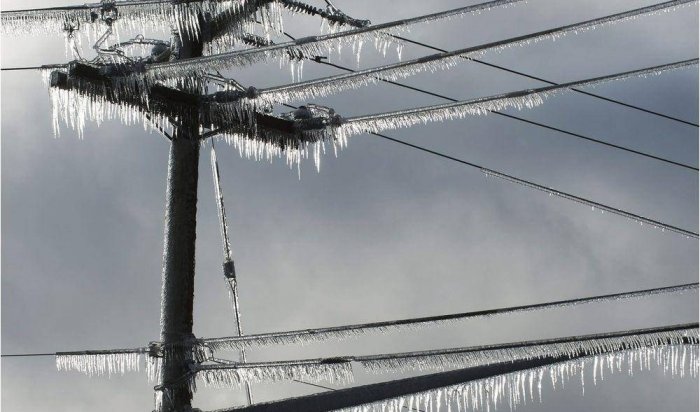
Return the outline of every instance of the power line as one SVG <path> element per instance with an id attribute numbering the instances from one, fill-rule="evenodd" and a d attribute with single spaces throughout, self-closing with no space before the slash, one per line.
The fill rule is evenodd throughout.
<path id="1" fill-rule="evenodd" d="M 533 304 L 434 316 L 377 322 L 300 330 L 267 333 L 252 335 L 206 339 L 202 339 L 203 343 L 214 349 L 227 348 L 233 349 L 247 346 L 291 343 L 300 342 L 315 342 L 328 339 L 348 337 L 373 331 L 382 331 L 403 328 L 414 328 L 418 326 L 432 325 L 463 320 L 491 317 L 501 315 L 575 306 L 583 304 L 631 299 L 671 293 L 682 293 L 686 291 L 698 289 L 698 282 L 687 284 L 602 295 Z"/>
<path id="2" fill-rule="evenodd" d="M 541 105 L 545 99 L 555 94 L 566 91 L 573 87 L 593 86 L 606 82 L 651 75 L 659 74 L 666 71 L 686 68 L 698 64 L 698 58 L 686 60 L 655 66 L 565 83 L 554 86 L 549 86 L 533 89 L 529 89 L 461 101 L 374 114 L 345 118 L 339 127 L 340 133 L 347 135 L 363 133 L 369 131 L 379 131 L 407 127 L 416 124 L 466 117 L 468 115 L 476 115 L 506 108 L 531 108 Z"/>
<path id="3" fill-rule="evenodd" d="M 4 68 L 0 68 L 0 71 L 15 71 L 34 70 L 38 70 L 42 69 L 42 66 L 31 66 L 27 67 L 14 67 Z"/>
<path id="4" fill-rule="evenodd" d="M 41 12 L 56 12 L 82 10 L 98 9 L 104 6 L 104 3 L 86 3 L 88 4 L 69 6 L 62 6 L 43 8 L 22 9 L 16 10 L 3 10 L 0 14 L 6 15 Z M 133 6 L 157 4 L 163 4 L 165 3 L 172 4 L 172 0 L 121 0 L 113 3 L 114 6 L 118 7 Z M 189 1 L 192 2 L 201 2 L 202 0 Z"/>
<path id="5" fill-rule="evenodd" d="M 564 134 L 607 146 L 634 154 L 653 159 L 692 170 L 698 171 L 697 167 L 678 162 L 651 154 L 642 152 L 637 150 L 618 145 L 594 138 L 545 124 L 509 114 L 497 111 L 491 111 L 491 113 L 508 118 L 544 128 Z M 453 102 L 458 102 L 459 100 L 448 96 L 389 80 L 378 78 L 383 82 L 407 89 L 436 97 Z M 334 67 L 345 71 L 354 72 L 354 70 L 343 66 L 325 61 L 321 59 L 315 59 L 312 61 L 322 64 Z M 586 93 L 577 89 L 570 90 Z"/>
<path id="6" fill-rule="evenodd" d="M 657 116 L 692 126 L 698 127 L 699 124 L 645 108 L 601 95 L 574 88 L 572 91 L 598 99 L 623 106 Z M 478 59 L 464 56 L 460 56 L 461 58 L 483 65 L 542 82 L 552 85 L 557 85 L 559 83 L 512 69 Z M 400 36 L 392 36 L 400 40 L 444 53 L 448 52 L 447 50 L 427 44 L 423 42 L 417 41 Z"/>
<path id="7" fill-rule="evenodd" d="M 441 404 L 452 405 L 456 404 L 461 408 L 480 410 L 498 409 L 501 403 L 508 403 L 514 408 L 529 401 L 536 403 L 537 399 L 534 394 L 542 385 L 543 377 L 550 376 L 554 389 L 565 386 L 569 379 L 575 381 L 580 377 L 582 388 L 584 383 L 584 370 L 592 368 L 594 384 L 597 374 L 607 370 L 612 372 L 624 369 L 649 369 L 654 366 L 682 377 L 689 370 L 691 376 L 697 377 L 699 367 L 691 360 L 697 357 L 697 338 L 683 339 L 683 346 L 661 345 L 657 342 L 641 342 L 621 352 L 604 350 L 604 352 L 591 355 L 546 355 L 538 359 L 503 361 L 496 359 L 487 365 L 417 376 L 305 396 L 258 404 L 251 407 L 218 409 L 214 412 L 302 410 L 307 411 L 352 410 L 393 410 L 400 405 L 424 405 L 428 410 L 439 409 Z"/>
<path id="8" fill-rule="evenodd" d="M 602 212 L 608 212 L 638 222 L 641 226 L 645 223 L 655 228 L 659 228 L 663 231 L 669 230 L 669 231 L 686 236 L 688 238 L 698 238 L 698 233 L 668 224 L 598 202 L 565 192 L 548 187 L 540 184 L 492 169 L 423 147 L 399 140 L 377 132 L 369 131 L 367 133 L 419 150 L 478 169 L 488 177 L 492 176 L 536 190 L 555 196 L 591 207 L 594 211 L 596 208 Z M 298 107 L 284 103 L 283 106 L 296 109 Z"/>
<path id="9" fill-rule="evenodd" d="M 205 382 L 226 381 L 234 376 L 238 379 L 245 374 L 227 376 L 227 372 L 240 373 L 244 370 L 253 370 L 262 374 L 263 369 L 276 369 L 277 373 L 281 370 L 293 374 L 303 367 L 303 372 L 311 377 L 318 376 L 313 370 L 316 366 L 323 370 L 334 369 L 342 373 L 348 372 L 347 366 L 352 362 L 358 363 L 370 371 L 386 371 L 419 368 L 423 370 L 429 367 L 437 368 L 472 367 L 492 363 L 496 358 L 500 361 L 507 360 L 535 359 L 540 357 L 566 355 L 572 357 L 583 355 L 591 355 L 658 345 L 676 345 L 698 343 L 698 322 L 674 325 L 621 331 L 512 342 L 443 349 L 369 355 L 346 355 L 323 358 L 247 363 L 230 362 L 195 366 L 196 372 L 206 372 Z"/>
<path id="10" fill-rule="evenodd" d="M 516 45 L 525 45 L 545 39 L 556 38 L 571 33 L 577 33 L 588 30 L 626 20 L 658 11 L 660 5 L 656 5 L 614 14 L 515 37 L 460 49 L 453 51 L 434 54 L 396 63 L 354 71 L 350 73 L 342 74 L 261 89 L 257 92 L 261 97 L 269 100 L 280 101 L 298 100 L 313 97 L 331 95 L 348 89 L 357 88 L 375 82 L 379 79 L 395 80 L 408 77 L 420 72 L 447 69 L 457 64 L 460 59 L 475 57 L 492 50 L 499 50 Z M 668 7 L 665 3 L 661 5 Z"/>
<path id="11" fill-rule="evenodd" d="M 492 176 L 533 189 L 537 190 L 585 205 L 589 206 L 594 209 L 597 209 L 636 221 L 641 224 L 645 223 L 655 228 L 659 228 L 663 231 L 668 230 L 675 233 L 683 235 L 689 238 L 698 238 L 698 233 L 658 221 L 649 218 L 578 196 L 542 185 L 528 180 L 487 168 L 483 166 L 439 152 L 388 136 L 384 134 L 371 132 L 372 135 L 440 157 L 449 160 L 474 168 L 478 169 L 487 176 Z"/>
<path id="12" fill-rule="evenodd" d="M 304 37 L 292 42 L 280 43 L 261 47 L 221 53 L 198 58 L 186 59 L 175 62 L 154 63 L 146 66 L 146 76 L 154 80 L 203 73 L 202 64 L 208 65 L 207 70 L 218 70 L 237 65 L 246 65 L 269 58 L 281 56 L 288 57 L 289 51 L 298 51 L 305 55 L 312 55 L 317 54 L 331 42 L 347 39 L 362 39 L 378 31 L 438 20 L 460 15 L 480 12 L 498 7 L 503 7 L 520 2 L 524 0 L 495 0 L 488 2 L 441 12 L 364 27 L 322 35 Z M 671 4 L 678 5 L 695 0 L 673 0 L 656 9 L 657 11 L 670 7 Z M 370 39 L 376 39 L 373 35 Z"/>
<path id="13" fill-rule="evenodd" d="M 26 353 L 24 354 L 4 354 L 0 355 L 0 357 L 4 358 L 19 357 L 39 357 L 50 356 L 54 356 L 57 354 L 55 353 Z"/>
<path id="14" fill-rule="evenodd" d="M 205 339 L 200 340 L 213 350 L 280 343 L 317 341 L 333 337 L 351 336 L 370 331 L 382 331 L 405 327 L 413 328 L 422 324 L 436 324 L 448 322 L 497 316 L 506 314 L 521 313 L 556 308 L 571 307 L 589 303 L 610 302 L 667 294 L 680 293 L 698 289 L 699 282 L 671 286 L 608 294 L 525 305 L 426 317 L 414 318 L 322 328 L 277 332 L 221 338 Z M 48 353 L 37 353 L 2 355 L 2 357 L 21 357 L 67 355 L 103 355 L 133 353 L 145 353 L 149 349 L 145 347 L 140 348 Z M 288 341 L 284 338 L 293 338 Z"/>

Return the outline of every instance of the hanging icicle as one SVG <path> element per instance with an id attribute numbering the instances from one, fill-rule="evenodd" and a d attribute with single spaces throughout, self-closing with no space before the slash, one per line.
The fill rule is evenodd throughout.
<path id="1" fill-rule="evenodd" d="M 18 11 L 2 11 L 2 34 L 54 34 L 63 30 L 66 25 L 77 27 L 87 26 L 94 32 L 101 31 L 106 27 L 103 22 L 105 14 L 116 17 L 114 22 L 116 30 L 140 31 L 138 32 L 153 31 L 168 33 L 174 22 L 180 32 L 198 38 L 201 30 L 199 16 L 207 14 L 224 16 L 239 14 L 246 6 L 247 0 L 205 0 L 181 2 L 158 0 L 123 0 L 89 4 L 82 6 L 24 10 Z"/>
<path id="2" fill-rule="evenodd" d="M 351 89 L 355 89 L 383 81 L 395 81 L 409 77 L 422 72 L 432 72 L 450 69 L 463 59 L 477 58 L 489 51 L 499 51 L 514 46 L 520 46 L 541 41 L 547 39 L 557 39 L 571 33 L 577 34 L 601 27 L 626 21 L 634 18 L 668 12 L 682 6 L 661 9 L 657 6 L 646 7 L 627 12 L 614 14 L 600 18 L 517 37 L 449 52 L 435 54 L 411 60 L 313 80 L 259 90 L 259 98 L 269 103 L 290 102 L 332 95 Z M 693 3 L 689 2 L 684 5 Z"/>
<path id="3" fill-rule="evenodd" d="M 571 381 L 581 383 L 581 392 L 585 394 L 585 382 L 588 378 L 595 385 L 605 374 L 626 373 L 632 377 L 637 370 L 641 372 L 659 369 L 673 377 L 684 377 L 688 375 L 697 379 L 700 368 L 698 345 L 672 345 L 640 348 L 582 358 L 537 368 L 492 377 L 395 398 L 341 410 L 345 412 L 399 412 L 406 409 L 439 412 L 443 410 L 463 412 L 478 410 L 496 410 L 506 404 L 512 410 L 522 404 L 542 402 L 543 387 L 548 385 L 545 380 L 550 380 L 553 391 L 562 388 Z"/>
<path id="4" fill-rule="evenodd" d="M 260 364 L 250 363 L 246 364 L 204 365 L 197 367 L 197 380 L 210 387 L 223 388 L 238 387 L 246 383 L 273 382 L 299 380 L 315 383 L 325 383 L 345 385 L 353 382 L 352 368 L 350 362 L 342 360 L 335 362 L 328 362 L 322 363 L 314 361 L 268 363 Z"/>
<path id="5" fill-rule="evenodd" d="M 127 372 L 140 371 L 142 361 L 147 352 L 146 348 L 133 350 L 95 351 L 88 351 L 80 353 L 56 353 L 56 366 L 59 371 L 77 371 L 90 376 L 125 374 Z"/>
<path id="6" fill-rule="evenodd" d="M 692 59 L 684 61 L 590 79 L 534 89 L 527 89 L 521 91 L 457 102 L 350 118 L 345 119 L 340 126 L 336 128 L 336 134 L 345 139 L 353 135 L 365 133 L 379 133 L 383 131 L 410 127 L 415 125 L 463 118 L 474 115 L 485 115 L 491 112 L 514 108 L 519 110 L 532 108 L 542 105 L 546 99 L 571 90 L 576 87 L 592 87 L 603 83 L 637 77 L 647 77 L 653 75 L 658 75 L 667 71 L 681 69 L 697 65 L 699 59 Z"/>
<path id="7" fill-rule="evenodd" d="M 351 374 L 350 362 L 356 362 L 369 372 L 378 373 L 390 373 L 410 371 L 442 370 L 480 366 L 513 361 L 549 358 L 567 358 L 574 359 L 587 356 L 613 356 L 621 351 L 631 351 L 637 355 L 661 348 L 692 348 L 695 355 L 688 364 L 678 365 L 678 359 L 674 360 L 674 370 L 690 367 L 691 375 L 697 376 L 700 363 L 697 359 L 697 348 L 699 341 L 697 324 L 692 324 L 641 330 L 502 344 L 451 349 L 366 356 L 347 356 L 336 358 L 249 364 L 232 363 L 197 367 L 201 371 L 206 371 L 204 377 L 208 384 L 215 386 L 223 386 L 238 385 L 242 382 L 253 382 L 267 380 L 302 379 L 299 374 L 308 374 L 307 378 L 313 380 L 330 373 L 335 381 Z M 207 379 L 207 372 L 212 372 Z"/>
<path id="8" fill-rule="evenodd" d="M 496 8 L 509 6 L 524 0 L 496 0 L 488 2 L 428 15 L 345 31 L 301 38 L 291 42 L 277 44 L 265 47 L 235 51 L 193 59 L 150 65 L 146 71 L 149 81 L 155 81 L 166 78 L 174 78 L 202 75 L 206 72 L 221 71 L 235 66 L 248 65 L 265 60 L 280 59 L 287 63 L 290 55 L 297 56 L 312 56 L 340 51 L 344 47 L 350 46 L 358 56 L 363 43 L 373 43 L 381 53 L 385 53 L 389 46 L 397 45 L 401 42 L 392 36 L 403 33 L 410 25 L 435 21 L 456 16 L 478 13 Z"/>
<path id="9" fill-rule="evenodd" d="M 403 353 L 387 355 L 357 357 L 353 358 L 367 370 L 374 373 L 387 373 L 412 370 L 442 370 L 486 365 L 505 361 L 528 360 L 549 357 L 560 357 L 565 356 L 572 358 L 583 356 L 596 355 L 631 349 L 642 349 L 656 345 L 669 345 L 698 344 L 698 327 L 688 327 L 675 330 L 647 332 L 643 331 L 633 334 L 612 334 L 600 335 L 592 338 L 584 337 L 535 341 L 515 344 L 502 344 L 468 348 Z"/>

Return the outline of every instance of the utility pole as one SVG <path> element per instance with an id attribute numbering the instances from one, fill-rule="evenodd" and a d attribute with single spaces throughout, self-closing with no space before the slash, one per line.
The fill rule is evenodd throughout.
<path id="1" fill-rule="evenodd" d="M 159 383 L 157 387 L 157 412 L 187 412 L 192 410 L 191 406 L 192 394 L 187 384 L 192 360 L 193 329 L 193 314 L 198 174 L 200 147 L 199 125 L 186 120 L 176 128 L 170 146 L 167 185 L 161 301 L 160 338 L 164 349 Z M 180 34 L 174 34 L 173 44 L 179 43 L 179 59 L 202 56 L 203 44 L 184 32 Z"/>

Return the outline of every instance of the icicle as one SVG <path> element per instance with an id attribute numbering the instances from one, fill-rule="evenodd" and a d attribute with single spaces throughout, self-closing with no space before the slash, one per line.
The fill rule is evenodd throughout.
<path id="1" fill-rule="evenodd" d="M 519 110 L 532 108 L 542 105 L 546 99 L 569 91 L 575 87 L 593 86 L 608 82 L 638 77 L 645 77 L 697 65 L 698 58 L 685 61 L 638 70 L 557 85 L 492 96 L 457 102 L 357 117 L 347 119 L 337 128 L 336 132 L 345 138 L 352 135 L 367 133 L 377 133 L 387 130 L 410 127 L 415 125 L 463 118 L 474 115 L 485 115 L 491 112 L 514 108 Z"/>
<path id="2" fill-rule="evenodd" d="M 307 56 L 324 55 L 348 45 L 357 51 L 362 43 L 372 42 L 381 53 L 390 45 L 397 45 L 397 53 L 401 50 L 400 41 L 393 37 L 405 31 L 409 25 L 430 22 L 455 16 L 474 13 L 500 7 L 506 7 L 525 0 L 497 0 L 489 2 L 410 19 L 406 19 L 357 29 L 300 39 L 294 42 L 273 45 L 254 49 L 250 49 L 207 56 L 189 61 L 180 61 L 150 65 L 147 70 L 147 74 L 152 81 L 173 77 L 184 77 L 216 70 L 223 70 L 236 66 L 244 66 L 271 59 L 281 59 L 286 62 L 290 61 L 288 56 Z"/>
<path id="3" fill-rule="evenodd" d="M 335 363 L 304 363 L 282 362 L 278 364 L 266 364 L 257 366 L 252 364 L 208 365 L 198 366 L 196 378 L 201 381 L 207 386 L 219 388 L 232 387 L 237 387 L 247 383 L 274 382 L 288 380 L 301 380 L 314 383 L 348 384 L 353 382 L 352 368 L 350 362 L 343 361 Z"/>
<path id="4" fill-rule="evenodd" d="M 132 31 L 157 31 L 169 34 L 171 25 L 174 21 L 181 32 L 198 38 L 200 34 L 199 20 L 198 16 L 203 14 L 218 15 L 224 13 L 231 14 L 244 8 L 250 0 L 207 0 L 180 3 L 162 2 L 145 3 L 141 1 L 133 2 L 127 0 L 116 3 L 117 18 L 113 23 L 117 29 Z M 87 5 L 80 8 L 70 10 L 42 9 L 23 11 L 4 11 L 2 15 L 2 34 L 52 34 L 62 31 L 66 25 L 77 27 L 87 26 L 89 30 L 98 31 L 106 25 L 99 18 L 93 21 L 93 14 L 98 16 L 102 13 L 99 5 Z"/>
<path id="5" fill-rule="evenodd" d="M 484 365 L 506 361 L 537 359 L 552 356 L 558 357 L 563 356 L 574 357 L 594 355 L 629 349 L 639 349 L 650 346 L 659 345 L 682 345 L 685 339 L 689 339 L 694 345 L 699 342 L 697 329 L 683 329 L 683 330 L 608 337 L 601 338 L 567 341 L 559 343 L 546 343 L 531 345 L 510 347 L 506 345 L 497 345 L 473 348 L 459 349 L 361 357 L 353 358 L 369 371 L 375 373 L 384 373 L 411 370 L 442 370 L 456 368 L 463 368 Z"/>
<path id="6" fill-rule="evenodd" d="M 288 55 L 307 56 L 329 54 L 334 50 L 339 50 L 345 45 L 350 45 L 356 51 L 361 43 L 371 40 L 381 53 L 391 44 L 396 44 L 400 53 L 401 42 L 392 37 L 402 32 L 410 24 L 432 21 L 449 17 L 449 13 L 439 13 L 427 17 L 382 24 L 365 28 L 302 39 L 296 42 L 275 45 L 252 50 L 246 50 L 213 55 L 195 62 L 177 62 L 156 64 L 149 67 L 149 76 L 156 80 L 168 77 L 182 77 L 214 70 L 223 70 L 236 66 L 253 64 L 265 60 L 277 58 L 288 63 Z M 659 14 L 697 3 L 697 0 L 679 0 L 642 8 L 560 28 L 553 32 L 548 31 L 523 40 L 516 39 L 494 43 L 489 46 L 470 52 L 473 48 L 449 54 L 445 58 L 452 58 L 462 55 L 466 57 L 477 57 L 489 50 L 498 50 L 516 45 L 522 45 L 546 39 L 555 39 L 570 33 L 576 33 L 637 18 L 643 16 Z M 505 7 L 517 1 L 502 1 L 481 4 L 472 7 L 462 8 L 455 15 L 469 14 L 496 7 Z M 440 67 L 439 62 L 424 66 L 417 66 L 416 71 L 428 70 L 432 67 Z M 408 72 L 398 71 L 388 76 L 400 77 Z M 359 82 L 369 82 L 373 81 L 366 79 Z M 448 62 L 443 68 L 449 68 Z"/>
<path id="7" fill-rule="evenodd" d="M 680 349 L 698 355 L 698 344 L 679 346 L 674 345 L 632 349 L 605 355 L 595 355 L 542 367 L 506 374 L 409 395 L 402 397 L 340 410 L 344 412 L 400 412 L 403 405 L 407 404 L 409 409 L 416 407 L 437 412 L 442 410 L 441 406 L 446 405 L 448 411 L 452 409 L 462 412 L 474 410 L 495 410 L 505 403 L 513 409 L 528 402 L 542 401 L 541 389 L 543 375 L 549 376 L 554 390 L 561 388 L 568 382 L 577 382 L 576 376 L 583 387 L 586 372 L 595 374 L 598 367 L 606 367 L 612 372 L 621 372 L 623 364 L 628 363 L 630 370 L 636 366 L 643 370 L 651 370 L 655 368 L 675 371 L 675 376 L 682 377 L 687 369 L 691 374 L 697 374 L 700 369 L 700 363 L 675 356 Z M 539 399 L 535 398 L 532 390 L 533 382 L 537 382 Z M 529 388 L 522 383 L 530 381 Z"/>
<path id="8" fill-rule="evenodd" d="M 101 353 L 91 353 L 87 352 L 78 354 L 70 353 L 60 353 L 56 355 L 56 366 L 59 371 L 77 371 L 85 374 L 89 376 L 123 374 L 127 372 L 139 371 L 144 352 L 123 352 Z"/>

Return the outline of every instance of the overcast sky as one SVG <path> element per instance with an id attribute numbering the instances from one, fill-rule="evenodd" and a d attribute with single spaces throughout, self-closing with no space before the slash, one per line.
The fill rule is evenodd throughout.
<path id="1" fill-rule="evenodd" d="M 354 136 L 340 156 L 324 155 L 319 174 L 311 161 L 303 162 L 301 179 L 280 160 L 269 163 L 245 159 L 223 144 L 218 149 L 223 187 L 239 278 L 244 331 L 254 333 L 476 310 L 692 282 L 698 279 L 698 242 L 495 179 L 486 179 L 479 171 L 374 137 Z M 64 126 L 60 138 L 53 138 L 49 98 L 38 72 L 2 72 L 2 354 L 139 347 L 158 338 L 163 226 L 168 144 L 161 136 L 115 122 L 87 126 L 84 139 Z M 487 116 L 399 130 L 388 135 L 694 231 L 698 230 L 698 173 L 597 145 L 498 116 Z M 251 361 L 443 348 L 610 331 L 698 321 L 695 293 L 677 297 L 662 297 L 466 322 L 443 327 L 311 345 L 250 351 Z M 698 57 L 698 10 L 695 6 L 557 40 L 486 54 L 484 60 L 555 81 L 570 81 Z M 56 371 L 52 357 L 2 360 L 2 406 L 5 411 L 152 410 L 152 385 L 138 372 L 109 379 Z M 698 129 L 581 95 L 568 94 L 519 116 L 698 166 Z M 406 36 L 448 49 L 475 45 L 651 4 L 649 0 L 532 0 L 525 4 L 444 22 L 415 26 Z M 615 376 L 581 394 L 578 384 L 553 392 L 546 388 L 542 404 L 522 406 L 519 411 L 697 411 L 698 380 L 666 378 L 658 371 L 632 377 Z M 195 335 L 205 337 L 233 335 L 234 326 L 221 273 L 221 250 L 207 148 L 200 165 L 195 312 Z M 692 121 L 698 122 L 698 69 L 694 68 L 599 86 L 594 92 Z M 404 83 L 462 99 L 539 86 L 539 82 L 464 61 L 451 71 L 413 76 Z M 315 101 L 348 116 L 438 103 L 439 99 L 388 85 L 378 85 Z M 457 0 L 337 0 L 335 4 L 351 15 L 378 23 L 474 3 Z M 2 38 L 2 67 L 66 62 L 62 35 Z M 225 73 L 244 84 L 262 87 L 291 82 L 288 70 L 272 63 Z M 202 390 L 195 395 L 195 406 L 208 410 L 242 403 L 240 390 Z M 314 388 L 292 383 L 254 386 L 255 399 L 261 401 L 315 392 Z M 316 18 L 285 16 L 288 32 L 301 36 L 319 32 Z M 5 9 L 74 4 L 70 1 L 2 0 Z M 360 66 L 369 67 L 397 59 L 392 52 L 385 58 L 365 46 Z M 304 78 L 333 74 L 337 70 L 306 63 Z M 393 379 L 395 375 L 368 376 L 358 372 L 357 383 Z M 404 59 L 429 53 L 426 49 L 407 45 Z M 353 67 L 354 57 L 346 54 L 335 61 Z"/>

